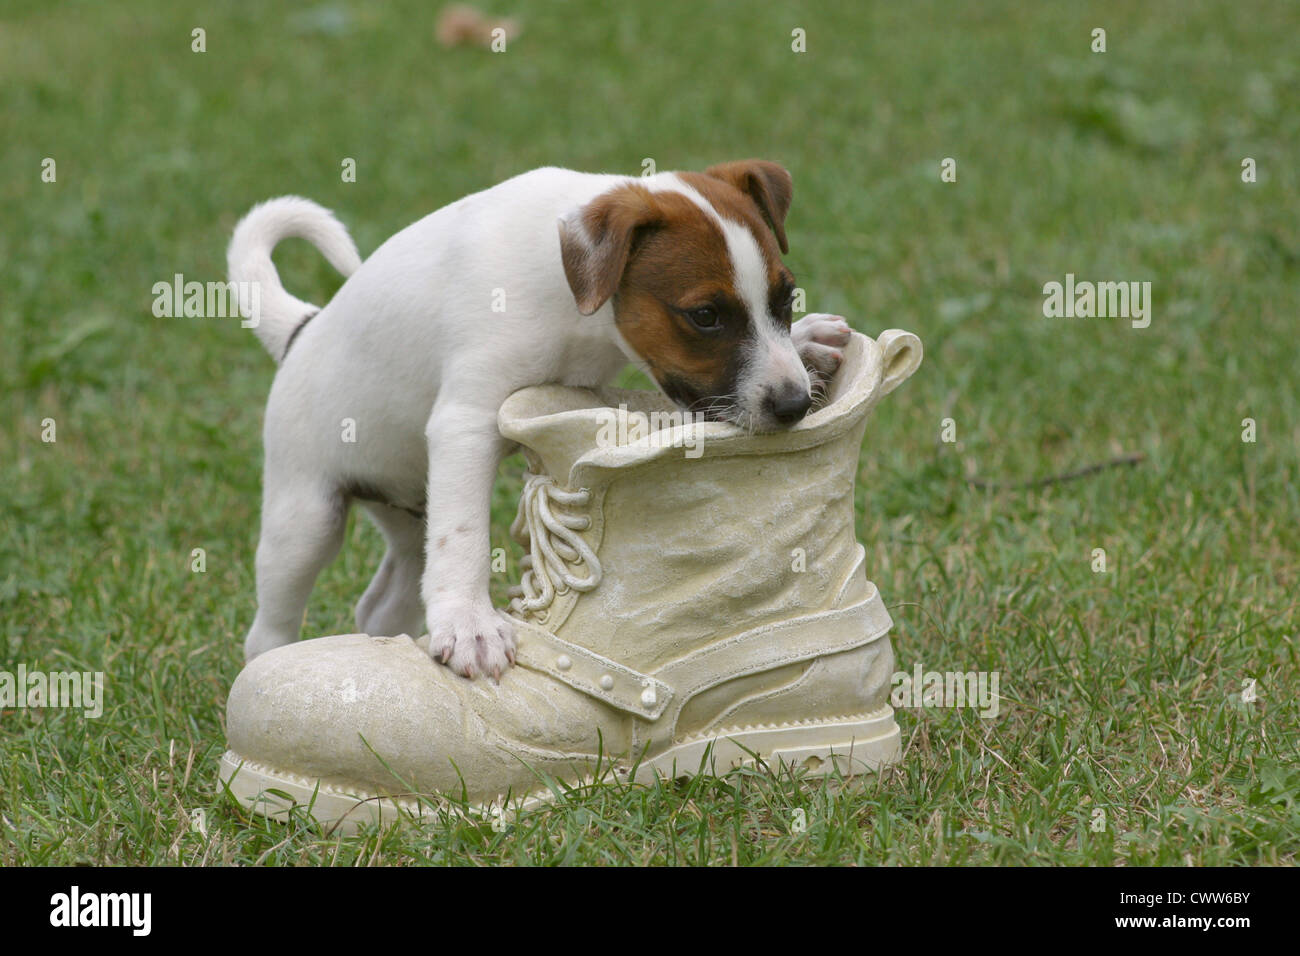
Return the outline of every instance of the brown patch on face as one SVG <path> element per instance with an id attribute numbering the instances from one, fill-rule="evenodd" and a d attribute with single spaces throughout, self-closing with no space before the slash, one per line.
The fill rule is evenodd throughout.
<path id="1" fill-rule="evenodd" d="M 689 198 L 673 191 L 652 193 L 658 213 L 656 225 L 640 236 L 628 261 L 615 298 L 616 323 L 625 340 L 642 359 L 667 395 L 685 407 L 704 410 L 712 401 L 733 394 L 745 341 L 752 333 L 747 312 L 734 286 L 733 266 L 722 231 L 714 221 Z M 692 320 L 692 312 L 713 308 L 718 323 L 715 329 L 700 329 Z"/>
<path id="2" fill-rule="evenodd" d="M 742 191 L 729 180 L 716 177 L 714 171 L 730 167 L 747 165 L 742 162 L 712 168 L 704 173 L 683 172 L 677 174 L 680 179 L 701 194 L 723 218 L 746 227 L 754 237 L 763 256 L 767 271 L 767 286 L 770 291 L 792 277 L 781 259 L 781 251 L 787 251 L 783 227 L 779 235 L 769 228 L 762 209 L 752 196 Z M 784 210 L 779 221 L 784 223 Z"/>
<path id="3" fill-rule="evenodd" d="M 766 317 L 750 315 L 735 286 L 734 266 L 721 227 L 710 214 L 680 192 L 650 190 L 631 182 L 599 196 L 561 226 L 561 251 L 565 273 L 581 313 L 591 314 L 612 297 L 617 328 L 667 395 L 685 408 L 715 413 L 735 402 L 738 379 L 756 331 L 751 323 Z M 781 261 L 776 237 L 754 199 L 726 180 L 708 174 L 678 173 L 679 178 L 710 204 L 721 218 L 745 226 L 755 238 L 766 264 L 769 312 L 788 325 L 789 315 L 776 300 L 793 287 L 793 278 Z"/>
<path id="4" fill-rule="evenodd" d="M 793 183 L 789 172 L 776 163 L 755 158 L 714 165 L 704 171 L 705 176 L 726 182 L 748 197 L 754 204 L 775 235 L 782 253 L 789 253 L 788 244 L 784 228 L 784 223 L 792 201 Z"/>

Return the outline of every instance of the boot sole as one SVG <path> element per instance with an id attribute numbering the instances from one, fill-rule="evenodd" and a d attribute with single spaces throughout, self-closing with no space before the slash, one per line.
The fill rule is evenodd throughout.
<path id="1" fill-rule="evenodd" d="M 700 773 L 721 773 L 762 760 L 769 768 L 785 767 L 804 770 L 809 777 L 825 776 L 837 770 L 845 777 L 877 770 L 900 759 L 900 729 L 888 704 L 877 711 L 840 720 L 729 729 L 683 741 L 639 764 L 633 781 L 648 784 L 657 776 L 673 779 L 693 777 Z M 416 822 L 452 805 L 427 797 L 386 795 L 330 784 L 246 758 L 230 750 L 221 757 L 219 781 L 244 808 L 284 823 L 296 809 L 335 831 L 350 835 L 369 823 L 384 826 L 401 821 Z M 543 805 L 555 799 L 551 791 L 541 790 L 519 800 L 521 810 Z M 484 819 L 502 818 L 500 806 L 478 804 L 469 808 Z"/>

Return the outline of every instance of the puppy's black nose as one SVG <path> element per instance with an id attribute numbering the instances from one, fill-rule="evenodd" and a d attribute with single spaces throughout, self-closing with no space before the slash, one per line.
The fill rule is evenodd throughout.
<path id="1" fill-rule="evenodd" d="M 811 405 L 811 397 L 807 391 L 802 389 L 793 389 L 776 394 L 769 394 L 767 401 L 767 407 L 772 416 L 781 424 L 787 426 L 795 424 L 804 417 Z"/>

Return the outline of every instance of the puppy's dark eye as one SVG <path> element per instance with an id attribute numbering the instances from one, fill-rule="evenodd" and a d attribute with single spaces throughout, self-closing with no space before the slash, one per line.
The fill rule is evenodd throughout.
<path id="1" fill-rule="evenodd" d="M 713 331 L 719 328 L 721 324 L 721 318 L 716 308 L 712 306 L 706 306 L 689 310 L 686 314 L 688 318 L 695 327 L 702 331 Z"/>
<path id="2" fill-rule="evenodd" d="M 779 297 L 774 313 L 775 316 L 783 321 L 788 322 L 792 319 L 792 311 L 795 294 L 795 290 L 791 289 Z"/>

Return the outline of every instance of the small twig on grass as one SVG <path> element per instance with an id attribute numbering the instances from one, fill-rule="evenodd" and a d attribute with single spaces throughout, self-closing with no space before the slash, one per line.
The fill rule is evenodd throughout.
<path id="1" fill-rule="evenodd" d="M 1145 455 L 1141 453 L 1131 453 L 1116 457 L 1104 462 L 1096 463 L 1071 471 L 1036 479 L 1020 482 L 996 482 L 972 476 L 966 479 L 969 484 L 979 489 L 1001 490 L 1038 487 L 1070 481 L 1096 473 L 1109 468 L 1125 465 L 1136 465 L 1145 460 Z"/>

